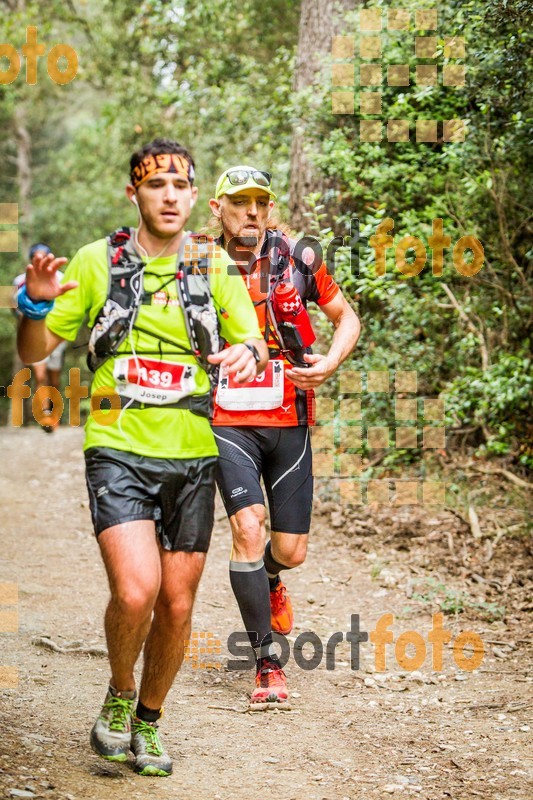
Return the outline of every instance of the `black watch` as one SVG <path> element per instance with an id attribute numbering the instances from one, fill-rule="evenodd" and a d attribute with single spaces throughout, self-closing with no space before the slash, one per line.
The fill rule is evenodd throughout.
<path id="1" fill-rule="evenodd" d="M 256 347 L 253 345 L 245 343 L 245 347 L 251 352 L 257 364 L 261 361 L 261 357 Z"/>

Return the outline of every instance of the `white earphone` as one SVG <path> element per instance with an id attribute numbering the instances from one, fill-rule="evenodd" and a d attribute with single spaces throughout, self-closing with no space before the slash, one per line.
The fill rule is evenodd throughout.
<path id="1" fill-rule="evenodd" d="M 195 203 L 196 202 L 194 198 L 191 197 L 190 200 L 190 208 L 192 209 L 194 207 Z"/>

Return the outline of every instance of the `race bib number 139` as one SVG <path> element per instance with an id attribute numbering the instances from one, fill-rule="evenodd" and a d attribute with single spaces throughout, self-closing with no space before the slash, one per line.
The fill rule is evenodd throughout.
<path id="1" fill-rule="evenodd" d="M 197 371 L 196 365 L 183 364 L 150 359 L 129 357 L 116 360 L 114 366 L 114 375 L 119 395 L 145 404 L 161 406 L 172 404 L 191 394 L 196 388 L 195 376 Z"/>

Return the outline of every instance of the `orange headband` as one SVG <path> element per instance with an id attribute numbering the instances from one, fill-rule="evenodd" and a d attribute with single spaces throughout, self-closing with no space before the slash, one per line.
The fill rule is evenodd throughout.
<path id="1" fill-rule="evenodd" d="M 134 168 L 131 173 L 131 179 L 132 185 L 136 188 L 146 181 L 151 176 L 158 173 L 174 173 L 182 177 L 187 180 L 192 184 L 194 180 L 194 169 L 192 165 L 184 156 L 176 154 L 159 154 L 148 156 Z"/>

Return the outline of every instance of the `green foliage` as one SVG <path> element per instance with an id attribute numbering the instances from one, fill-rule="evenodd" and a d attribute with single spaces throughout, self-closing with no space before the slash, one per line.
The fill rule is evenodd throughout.
<path id="1" fill-rule="evenodd" d="M 484 449 L 488 454 L 505 455 L 517 452 L 521 464 L 533 469 L 533 452 L 530 444 L 531 422 L 531 399 L 533 395 L 533 376 L 530 357 L 501 353 L 498 361 L 485 371 L 470 367 L 447 388 L 446 399 L 448 422 L 455 427 L 481 426 L 487 429 L 487 437 Z"/>
<path id="2" fill-rule="evenodd" d="M 349 260 L 347 250 L 336 258 L 336 277 L 359 307 L 364 326 L 361 342 L 350 366 L 359 369 L 416 369 L 420 394 L 443 396 L 450 407 L 448 425 L 471 433 L 474 441 L 485 441 L 479 453 L 504 455 L 531 466 L 531 453 L 525 450 L 527 407 L 531 392 L 530 363 L 524 359 L 531 346 L 531 208 L 532 202 L 526 126 L 532 122 L 529 87 L 531 80 L 531 11 L 525 2 L 452 2 L 439 7 L 438 50 L 442 53 L 445 33 L 465 37 L 467 81 L 465 88 L 442 86 L 420 87 L 414 84 L 414 36 L 422 34 L 414 28 L 414 12 L 421 4 L 410 0 L 402 5 L 411 11 L 410 31 L 381 31 L 384 64 L 410 64 L 411 87 L 381 86 L 383 117 L 411 121 L 410 143 L 360 142 L 358 115 L 330 117 L 328 106 L 329 85 L 315 123 L 324 130 L 322 147 L 315 160 L 336 187 L 330 194 L 330 208 L 340 209 L 324 232 L 348 237 L 355 217 L 360 221 L 362 238 L 372 236 L 383 217 L 394 219 L 394 246 L 407 234 L 419 238 L 427 249 L 427 264 L 419 275 L 407 278 L 396 269 L 393 249 L 388 251 L 386 276 L 377 275 L 373 247 L 362 245 L 358 270 Z M 415 120 L 420 119 L 465 119 L 467 135 L 463 143 L 416 143 L 413 135 Z M 455 268 L 451 253 L 458 238 L 469 234 L 482 241 L 486 262 L 474 277 L 463 277 Z M 451 237 L 451 244 L 444 252 L 443 277 L 432 275 L 429 242 L 434 218 L 443 219 L 444 233 Z M 358 53 L 358 11 L 347 16 L 345 33 L 355 33 Z M 379 1 L 370 4 L 385 9 L 391 4 Z"/>
<path id="3" fill-rule="evenodd" d="M 384 562 L 378 560 L 373 563 L 371 567 L 370 574 L 371 580 L 376 581 L 379 577 L 385 566 Z"/>
<path id="4" fill-rule="evenodd" d="M 14 11 L 15 3 L 0 0 L 0 41 L 12 42 L 17 49 L 24 43 L 26 25 L 37 25 L 39 41 L 47 45 L 63 41 L 77 49 L 80 70 L 72 83 L 58 87 L 48 79 L 44 58 L 39 60 L 39 80 L 36 86 L 27 86 L 22 78 L 0 89 L 0 128 L 8 134 L 0 139 L 0 158 L 5 166 L 0 177 L 0 202 L 19 202 L 17 124 L 23 122 L 31 149 L 30 205 L 26 211 L 20 206 L 21 255 L 0 254 L 0 284 L 8 284 L 25 266 L 27 244 L 36 239 L 47 241 L 56 253 L 70 258 L 81 245 L 100 237 L 121 224 L 135 224 L 136 215 L 124 195 L 131 151 L 156 136 L 167 135 L 188 145 L 196 160 L 200 200 L 190 221 L 192 229 L 202 226 L 210 216 L 206 200 L 211 196 L 218 172 L 230 164 L 249 160 L 276 172 L 276 191 L 281 200 L 287 197 L 290 141 L 290 99 L 293 57 L 298 33 L 299 2 L 274 0 L 265 15 L 264 6 L 251 0 L 218 2 L 103 0 L 92 2 L 26 1 L 24 10 Z M 10 381 L 14 336 L 14 319 L 9 311 L 0 310 L 0 385 Z"/>
<path id="5" fill-rule="evenodd" d="M 0 0 L 0 40 L 22 46 L 26 25 L 36 24 L 43 44 L 70 43 L 79 55 L 79 74 L 71 84 L 59 87 L 47 78 L 45 60 L 40 58 L 38 85 L 28 87 L 22 79 L 0 89 L 0 127 L 8 133 L 0 139 L 0 202 L 16 202 L 20 187 L 20 129 L 25 131 L 31 148 L 30 202 L 20 211 L 21 255 L 0 254 L 0 283 L 7 284 L 24 266 L 26 245 L 35 238 L 47 240 L 56 252 L 70 257 L 79 246 L 122 224 L 134 224 L 136 215 L 124 196 L 130 152 L 156 135 L 171 135 L 191 148 L 196 159 L 200 200 L 191 219 L 191 227 L 203 226 L 208 217 L 207 201 L 219 172 L 230 163 L 250 161 L 273 171 L 282 209 L 287 206 L 293 124 L 304 117 L 316 134 L 315 161 L 327 180 L 327 192 L 313 195 L 307 233 L 320 236 L 325 246 L 336 236 L 348 237 L 357 217 L 362 239 L 357 265 L 346 247 L 337 252 L 334 275 L 364 322 L 361 342 L 346 368 L 417 370 L 420 395 L 445 397 L 448 428 L 471 434 L 480 454 L 500 454 L 530 465 L 531 453 L 525 449 L 527 406 L 532 387 L 527 356 L 531 342 L 531 191 L 528 132 L 531 125 L 531 9 L 526 0 L 452 0 L 439 8 L 437 43 L 440 64 L 446 34 L 466 37 L 466 87 L 426 86 L 416 86 L 414 47 L 414 11 L 421 6 L 435 7 L 433 0 L 404 0 L 412 21 L 409 31 L 382 31 L 383 65 L 409 64 L 410 87 L 382 86 L 383 117 L 409 120 L 413 131 L 416 119 L 465 119 L 467 135 L 463 143 L 415 143 L 372 143 L 360 141 L 358 115 L 331 115 L 331 84 L 324 80 L 298 94 L 292 91 L 301 4 L 295 0 L 273 0 L 267 7 L 256 0 L 176 0 L 93 0 L 27 0 L 23 3 Z M 375 253 L 368 241 L 385 217 L 394 219 L 394 246 L 407 234 L 421 239 L 429 257 L 420 275 L 408 278 L 397 269 L 393 248 L 387 251 L 387 274 L 376 275 Z M 456 271 L 452 257 L 453 245 L 464 235 L 476 236 L 484 246 L 485 262 L 479 274 L 467 279 Z M 442 278 L 432 274 L 429 240 L 434 219 L 440 218 L 452 244 L 446 248 Z M 11 367 L 14 326 L 11 312 L 0 311 L 0 383 L 5 384 Z M 390 418 L 390 397 L 375 394 L 364 412 L 366 425 Z M 340 33 L 357 36 L 359 5 L 355 5 Z M 392 451 L 383 464 L 416 458 L 419 451 Z M 322 347 L 330 340 L 329 322 L 319 323 Z M 384 13 L 392 3 L 374 0 Z"/>
<path id="6" fill-rule="evenodd" d="M 502 619 L 505 615 L 505 607 L 498 605 L 497 603 L 474 599 L 465 591 L 453 589 L 434 578 L 426 578 L 420 584 L 421 591 L 412 594 L 412 599 L 433 606 L 437 605 L 444 614 L 452 614 L 456 615 L 469 611 L 474 611 L 488 620 Z"/>

